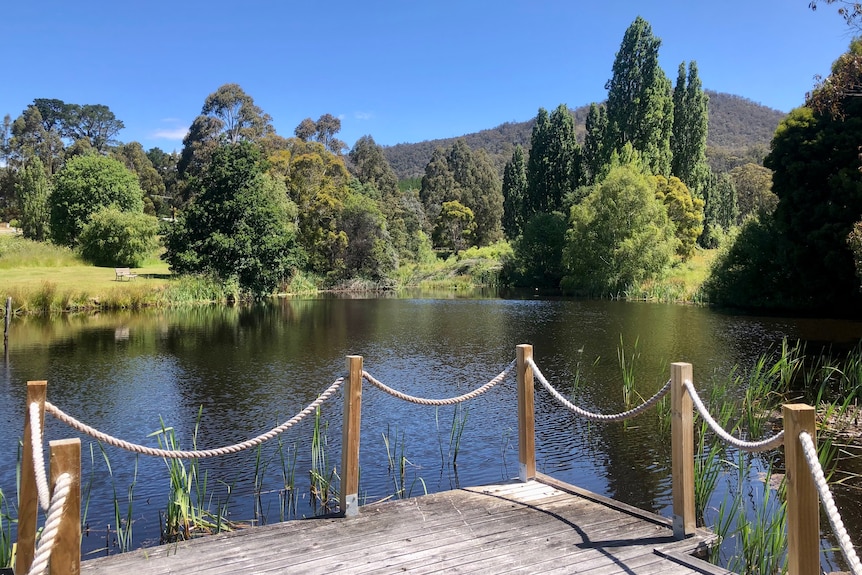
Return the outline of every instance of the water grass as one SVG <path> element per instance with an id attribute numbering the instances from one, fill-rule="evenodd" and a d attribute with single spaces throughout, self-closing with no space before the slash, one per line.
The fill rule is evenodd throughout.
<path id="1" fill-rule="evenodd" d="M 17 524 L 16 514 L 10 507 L 10 501 L 6 496 L 1 487 L 0 490 L 0 567 L 12 567 L 13 563 L 15 548 L 13 541 L 13 534 Z"/>
<path id="2" fill-rule="evenodd" d="M 397 500 L 412 497 L 417 483 L 421 485 L 423 494 L 427 494 L 427 486 L 422 478 L 415 474 L 415 467 L 407 458 L 403 431 L 399 437 L 398 430 L 387 425 L 386 433 L 382 434 L 387 456 L 389 477 L 392 482 L 393 495 Z M 409 487 L 406 485 L 408 467 L 414 471 Z"/>
<path id="3" fill-rule="evenodd" d="M 311 447 L 311 468 L 309 472 L 311 503 L 315 513 L 323 513 L 334 511 L 339 498 L 339 494 L 336 482 L 338 478 L 336 468 L 330 465 L 327 457 L 328 439 L 327 433 L 328 423 L 322 421 L 321 412 L 319 406 L 315 411 L 314 423 Z"/>

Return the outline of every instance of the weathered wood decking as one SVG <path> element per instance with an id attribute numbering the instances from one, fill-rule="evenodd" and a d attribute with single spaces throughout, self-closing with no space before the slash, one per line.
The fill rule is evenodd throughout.
<path id="1" fill-rule="evenodd" d="M 614 573 L 671 575 L 693 573 L 722 574 L 730 573 L 691 557 L 691 553 L 706 546 L 711 536 L 705 531 L 683 541 L 674 540 L 669 520 L 541 476 L 539 481 L 509 483 L 449 491 L 420 497 L 363 506 L 358 517 L 299 520 L 244 530 L 82 562 L 82 575 L 255 574 L 485 573 L 608 574 Z"/>

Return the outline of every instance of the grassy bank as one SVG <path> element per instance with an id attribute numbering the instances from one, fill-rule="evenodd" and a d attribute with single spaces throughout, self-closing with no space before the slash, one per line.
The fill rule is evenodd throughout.
<path id="1" fill-rule="evenodd" d="M 118 309 L 139 309 L 145 307 L 163 307 L 229 301 L 237 296 L 237 287 L 199 277 L 173 277 L 166 263 L 155 254 L 134 272 L 139 276 L 133 280 L 117 281 L 113 268 L 96 267 L 80 259 L 76 253 L 66 248 L 27 240 L 20 236 L 2 235 L 0 239 L 0 298 L 12 297 L 15 314 Z M 434 290 L 461 292 L 481 287 L 498 288 L 504 262 L 513 255 L 509 243 L 500 242 L 483 248 L 471 248 L 456 254 L 439 254 L 436 259 L 419 263 L 406 263 L 397 269 L 386 288 Z M 661 280 L 646 282 L 613 296 L 628 300 L 672 302 L 703 302 L 700 288 L 708 273 L 716 251 L 698 250 L 693 258 L 672 268 L 668 276 Z M 298 273 L 281 291 L 288 294 L 308 294 L 323 289 L 322 279 Z M 356 280 L 338 287 L 345 290 L 358 291 L 381 288 L 376 284 Z"/>

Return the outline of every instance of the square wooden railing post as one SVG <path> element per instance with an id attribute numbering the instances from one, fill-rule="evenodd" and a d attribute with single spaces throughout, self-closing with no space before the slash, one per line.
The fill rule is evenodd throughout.
<path id="1" fill-rule="evenodd" d="M 76 438 L 52 441 L 49 443 L 51 460 L 50 466 L 52 491 L 56 491 L 58 479 L 62 474 L 69 474 L 71 480 L 69 493 L 66 499 L 61 520 L 52 550 L 49 568 L 50 575 L 79 575 L 81 558 L 80 550 L 81 540 L 81 483 L 81 447 L 80 440 Z"/>
<path id="2" fill-rule="evenodd" d="M 28 572 L 34 558 L 36 529 L 38 518 L 38 497 L 32 448 L 32 434 L 37 432 L 40 436 L 44 428 L 44 405 L 46 397 L 47 387 L 47 381 L 29 381 L 27 385 L 27 397 L 25 409 L 25 420 L 23 438 L 20 485 L 18 496 L 18 532 L 15 567 L 16 575 L 22 575 Z M 36 430 L 31 428 L 30 415 L 30 406 L 34 401 L 40 405 L 40 429 Z"/>
<path id="3" fill-rule="evenodd" d="M 799 437 L 800 433 L 804 431 L 810 434 L 816 445 L 815 408 L 802 404 L 784 404 L 783 413 L 785 434 L 784 439 L 786 467 L 787 527 L 788 545 L 788 575 L 817 575 L 821 574 L 820 559 L 819 501 L 814 480 L 807 463 Z"/>
<path id="4" fill-rule="evenodd" d="M 524 482 L 536 478 L 534 391 L 534 377 L 532 369 L 527 363 L 533 357 L 533 350 L 532 345 L 526 344 L 517 345 L 516 360 L 518 396 L 519 456 L 519 479 Z"/>
<path id="5" fill-rule="evenodd" d="M 344 399 L 342 438 L 342 474 L 340 494 L 340 507 L 346 518 L 358 515 L 359 452 L 363 363 L 363 356 L 347 356 L 348 377 L 343 391 Z"/>
<path id="6" fill-rule="evenodd" d="M 695 533 L 696 523 L 694 504 L 694 451 L 693 428 L 693 402 L 685 386 L 685 381 L 693 381 L 693 369 L 690 363 L 672 363 L 671 368 L 672 463 L 673 525 L 674 538 L 682 539 Z"/>

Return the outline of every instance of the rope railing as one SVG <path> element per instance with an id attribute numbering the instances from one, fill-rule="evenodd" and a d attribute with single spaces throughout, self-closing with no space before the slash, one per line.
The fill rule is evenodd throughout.
<path id="1" fill-rule="evenodd" d="M 527 364 L 541 384 L 563 407 L 575 414 L 591 421 L 610 422 L 617 422 L 629 420 L 639 415 L 652 407 L 668 394 L 671 388 L 671 381 L 669 380 L 662 388 L 646 401 L 636 407 L 620 413 L 612 414 L 601 414 L 588 411 L 570 402 L 552 386 L 542 373 L 535 363 L 533 359 L 528 359 Z"/>
<path id="2" fill-rule="evenodd" d="M 700 415 L 716 435 L 729 444 L 744 452 L 756 452 L 769 450 L 781 446 L 784 440 L 784 432 L 783 430 L 772 436 L 758 441 L 745 441 L 737 438 L 727 433 L 715 419 L 711 415 L 698 394 L 692 382 L 686 379 L 684 385 Z"/>
<path id="3" fill-rule="evenodd" d="M 509 375 L 516 365 L 516 360 L 513 360 L 502 372 L 488 382 L 472 391 L 462 395 L 454 397 L 439 399 L 432 399 L 413 396 L 394 389 L 384 384 L 372 376 L 366 371 L 362 371 L 362 378 L 367 381 L 379 389 L 392 396 L 405 401 L 416 404 L 430 406 L 441 406 L 454 405 L 474 398 L 488 391 L 501 382 Z"/>
<path id="4" fill-rule="evenodd" d="M 68 473 L 63 473 L 57 479 L 45 522 L 39 541 L 36 547 L 34 558 L 27 575 L 42 575 L 46 572 L 54 545 L 57 540 L 57 536 L 61 522 L 66 501 L 71 490 L 72 478 Z M 44 476 L 44 468 L 41 472 Z"/>
<path id="5" fill-rule="evenodd" d="M 275 437 L 301 421 L 331 397 L 339 388 L 343 381 L 343 377 L 338 379 L 332 384 L 314 401 L 292 418 L 262 434 L 243 442 L 218 448 L 203 450 L 171 450 L 154 448 L 126 441 L 100 431 L 82 422 L 67 414 L 49 402 L 45 400 L 45 410 L 56 418 L 74 429 L 103 443 L 135 453 L 172 459 L 199 459 L 231 454 L 255 447 Z"/>
<path id="6" fill-rule="evenodd" d="M 818 457 L 813 439 L 809 433 L 801 432 L 799 437 L 807 463 L 815 482 L 820 499 L 843 554 L 853 575 L 862 575 L 862 564 L 857 556 L 852 543 L 835 504 Z"/>
<path id="7" fill-rule="evenodd" d="M 50 491 L 45 471 L 45 467 L 43 449 L 43 442 L 42 425 L 40 413 L 40 406 L 38 402 L 32 402 L 29 408 L 29 415 L 33 432 L 31 434 L 32 451 L 34 462 L 34 467 L 38 499 L 38 501 L 43 510 L 48 510 L 50 505 Z"/>

